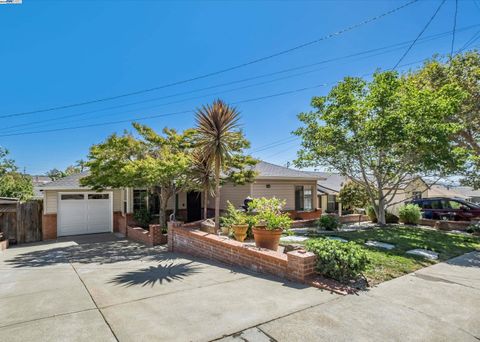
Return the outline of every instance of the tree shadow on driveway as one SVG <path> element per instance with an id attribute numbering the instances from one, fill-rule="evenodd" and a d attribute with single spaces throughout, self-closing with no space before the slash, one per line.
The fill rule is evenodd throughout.
<path id="1" fill-rule="evenodd" d="M 114 240 L 97 242 L 93 241 L 72 245 L 34 250 L 29 250 L 24 253 L 17 254 L 11 258 L 7 258 L 3 261 L 15 268 L 34 267 L 42 267 L 73 263 L 88 264 L 94 263 L 99 264 L 112 264 L 120 262 L 140 260 L 145 261 L 160 261 L 167 260 L 171 257 L 163 253 L 167 248 L 161 246 L 151 247 L 126 240 L 119 240 Z M 45 243 L 38 246 L 43 247 Z"/>
<path id="2" fill-rule="evenodd" d="M 109 282 L 118 285 L 122 285 L 126 287 L 137 285 L 145 286 L 149 285 L 152 287 L 158 283 L 160 285 L 164 282 L 171 282 L 177 280 L 181 280 L 190 275 L 200 272 L 202 267 L 192 261 L 184 263 L 180 263 L 176 264 L 172 261 L 166 264 L 160 264 L 157 266 L 152 266 L 145 268 L 124 273 L 116 276 Z"/>

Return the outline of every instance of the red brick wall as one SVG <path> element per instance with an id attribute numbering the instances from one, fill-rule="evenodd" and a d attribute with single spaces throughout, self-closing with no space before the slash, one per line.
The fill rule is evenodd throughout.
<path id="1" fill-rule="evenodd" d="M 42 217 L 42 240 L 47 240 L 56 239 L 57 237 L 57 214 L 44 214 Z"/>
<path id="2" fill-rule="evenodd" d="M 243 243 L 215 235 L 206 233 L 193 228 L 186 228 L 180 223 L 168 223 L 168 236 L 169 250 L 175 252 L 179 252 L 207 258 L 224 262 L 228 264 L 241 266 L 255 271 L 272 274 L 277 276 L 284 277 L 299 281 L 303 281 L 315 273 L 314 266 L 315 262 L 315 258 L 314 254 L 307 252 L 301 253 L 297 251 L 285 254 L 244 245 Z"/>
<path id="3" fill-rule="evenodd" d="M 370 219 L 368 216 L 359 214 L 351 214 L 347 215 L 344 215 L 339 217 L 340 223 L 354 223 L 359 222 L 370 221 Z"/>
<path id="4" fill-rule="evenodd" d="M 121 212 L 117 211 L 118 212 L 113 212 L 113 230 L 114 232 L 118 232 L 124 235 L 126 235 L 127 220 L 127 216 L 125 215 Z"/>
<path id="5" fill-rule="evenodd" d="M 148 230 L 144 229 L 140 227 L 132 227 L 128 226 L 126 234 L 127 238 L 137 242 L 143 243 L 149 246 L 153 246 L 167 243 L 167 237 L 162 234 L 162 230 L 160 225 L 150 225 Z"/>
<path id="6" fill-rule="evenodd" d="M 434 227 L 437 229 L 444 230 L 464 230 L 469 226 L 473 223 L 472 222 L 466 221 L 453 221 L 441 220 L 421 219 L 419 223 L 419 224 Z"/>
<path id="7" fill-rule="evenodd" d="M 292 219 L 297 220 L 310 220 L 317 219 L 321 216 L 322 212 L 322 209 L 315 209 L 317 210 L 309 211 L 297 211 L 293 210 L 287 211 Z"/>

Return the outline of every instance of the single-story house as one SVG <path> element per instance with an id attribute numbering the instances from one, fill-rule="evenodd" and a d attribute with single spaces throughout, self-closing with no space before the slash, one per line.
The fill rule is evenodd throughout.
<path id="1" fill-rule="evenodd" d="M 339 199 L 339 193 L 344 184 L 348 181 L 348 178 L 343 176 L 338 173 L 328 172 L 309 172 L 314 176 L 318 177 L 317 186 L 317 192 L 319 207 L 323 212 L 330 213 L 338 213 L 338 215 L 342 215 L 342 205 Z"/>
<path id="2" fill-rule="evenodd" d="M 92 233 L 121 231 L 128 223 L 133 222 L 133 212 L 145 208 L 156 214 L 159 210 L 159 201 L 157 196 L 151 194 L 145 189 L 128 188 L 122 189 L 109 189 L 99 192 L 80 186 L 80 179 L 89 173 L 85 172 L 65 177 L 44 185 L 42 188 L 44 205 L 43 224 L 44 239 L 53 239 L 59 236 L 74 235 Z M 255 167 L 257 177 L 253 183 L 242 185 L 224 184 L 221 189 L 220 196 L 221 201 L 220 210 L 226 210 L 228 200 L 236 207 L 240 207 L 248 196 L 253 197 L 277 197 L 286 201 L 286 209 L 293 218 L 307 219 L 319 217 L 321 213 L 316 192 L 318 176 L 308 172 L 296 170 L 260 161 Z M 172 212 L 175 208 L 176 215 L 187 222 L 200 220 L 204 206 L 203 197 L 199 192 L 192 191 L 187 193 L 180 193 L 169 201 L 168 208 Z M 213 214 L 214 206 L 214 198 L 209 198 L 207 205 L 209 212 Z"/>
<path id="3" fill-rule="evenodd" d="M 471 187 L 467 186 L 453 186 L 455 187 L 450 187 L 450 191 L 451 190 L 466 197 L 466 200 L 473 203 L 480 203 L 480 189 L 475 190 Z"/>

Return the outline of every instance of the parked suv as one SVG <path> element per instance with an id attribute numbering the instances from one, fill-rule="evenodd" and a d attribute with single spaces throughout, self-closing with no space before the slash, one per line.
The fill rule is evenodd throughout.
<path id="1" fill-rule="evenodd" d="M 416 199 L 410 202 L 410 203 L 418 205 L 421 209 L 423 217 L 427 219 L 444 220 L 467 221 L 480 218 L 480 206 L 465 201 L 461 199 L 441 197 L 434 198 L 430 198 Z"/>

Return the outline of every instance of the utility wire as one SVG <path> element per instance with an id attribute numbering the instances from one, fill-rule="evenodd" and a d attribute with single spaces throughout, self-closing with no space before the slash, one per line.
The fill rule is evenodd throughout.
<path id="1" fill-rule="evenodd" d="M 183 84 L 202 79 L 238 69 L 271 59 L 318 43 L 338 36 L 385 17 L 403 9 L 419 1 L 420 0 L 412 0 L 400 6 L 376 16 L 372 17 L 353 25 L 319 38 L 270 55 L 255 59 L 247 62 L 223 69 L 194 77 L 154 87 L 123 94 L 81 102 L 71 104 L 28 111 L 1 115 L 0 118 L 18 116 L 64 109 L 102 102 L 108 101 L 131 96 L 150 92 L 178 85 Z"/>
<path id="2" fill-rule="evenodd" d="M 480 38 L 480 30 L 479 30 L 468 40 L 465 43 L 458 51 L 457 53 L 460 53 L 467 49 L 467 48 L 477 40 Z"/>
<path id="3" fill-rule="evenodd" d="M 128 122 L 141 121 L 157 118 L 176 115 L 190 113 L 195 113 L 191 110 L 185 110 L 185 111 L 147 116 L 133 118 L 115 121 L 104 122 L 100 123 L 96 123 L 85 125 L 58 128 L 43 130 L 31 131 L 15 133 L 1 134 L 0 137 L 4 137 L 25 135 L 54 132 L 84 128 L 88 128 L 93 127 L 109 125 Z M 245 103 L 267 99 L 301 92 L 329 85 L 329 83 L 326 83 L 313 86 L 273 94 L 259 97 L 242 100 L 230 103 L 234 105 L 237 104 Z M 424 61 L 429 59 L 418 60 L 416 61 L 401 65 L 406 66 L 416 64 Z M 371 73 L 367 73 L 359 76 L 359 77 L 363 77 L 368 76 L 373 74 Z"/>
<path id="4" fill-rule="evenodd" d="M 455 10 L 454 14 L 453 31 L 452 36 L 451 49 L 450 56 L 453 57 L 455 41 L 455 37 L 457 21 L 458 5 L 458 0 L 455 0 Z"/>
<path id="5" fill-rule="evenodd" d="M 442 0 L 442 1 L 432 16 L 427 23 L 420 32 L 409 47 L 407 49 L 392 69 L 393 70 L 395 70 L 398 66 L 400 64 L 410 51 L 418 40 L 426 30 L 434 19 L 446 1 L 447 0 Z"/>
<path id="6" fill-rule="evenodd" d="M 132 102 L 79 113 L 75 113 L 56 117 L 23 123 L 3 127 L 3 130 L 14 128 L 30 126 L 38 124 L 42 124 L 54 121 L 57 122 L 63 119 L 68 119 L 87 115 L 89 114 L 121 108 L 143 103 L 184 95 L 221 87 L 228 85 L 239 83 L 275 75 L 303 69 L 319 65 L 359 56 L 366 55 L 365 59 L 379 55 L 386 54 L 401 49 L 407 44 L 413 42 L 410 40 L 382 47 L 362 51 L 355 53 L 333 58 L 322 60 L 318 62 L 308 64 L 285 69 L 278 71 L 232 81 L 192 90 L 139 101 Z M 144 107 L 135 109 L 136 111 L 153 108 L 186 101 L 199 98 L 238 90 L 299 76 L 319 71 L 324 68 L 318 68 L 312 70 L 264 82 L 257 83 L 238 88 L 223 91 L 212 94 L 208 94 L 192 98 L 183 99 L 179 101 L 170 102 L 153 106 Z M 444 32 L 428 36 L 421 39 L 417 43 L 422 43 L 441 38 L 452 33 L 451 31 Z M 461 32 L 479 26 L 478 24 L 462 28 L 456 31 Z M 115 113 L 113 114 L 129 113 L 134 109 Z M 378 51 L 378 53 L 370 54 Z"/>
<path id="7" fill-rule="evenodd" d="M 157 118 L 176 115 L 190 113 L 195 113 L 191 110 L 186 110 L 172 113 L 162 114 L 140 117 L 121 120 L 91 124 L 78 126 L 74 126 L 61 128 L 42 130 L 17 133 L 4 134 L 0 135 L 0 137 L 4 137 L 35 134 L 42 133 L 63 131 L 77 129 L 82 128 L 86 128 L 109 125 L 128 122 L 141 121 Z M 306 87 L 298 89 L 282 92 L 269 95 L 233 102 L 230 104 L 238 104 L 245 103 L 262 100 L 285 95 L 297 93 L 313 89 L 324 86 L 324 84 L 320 84 L 314 86 Z"/>

